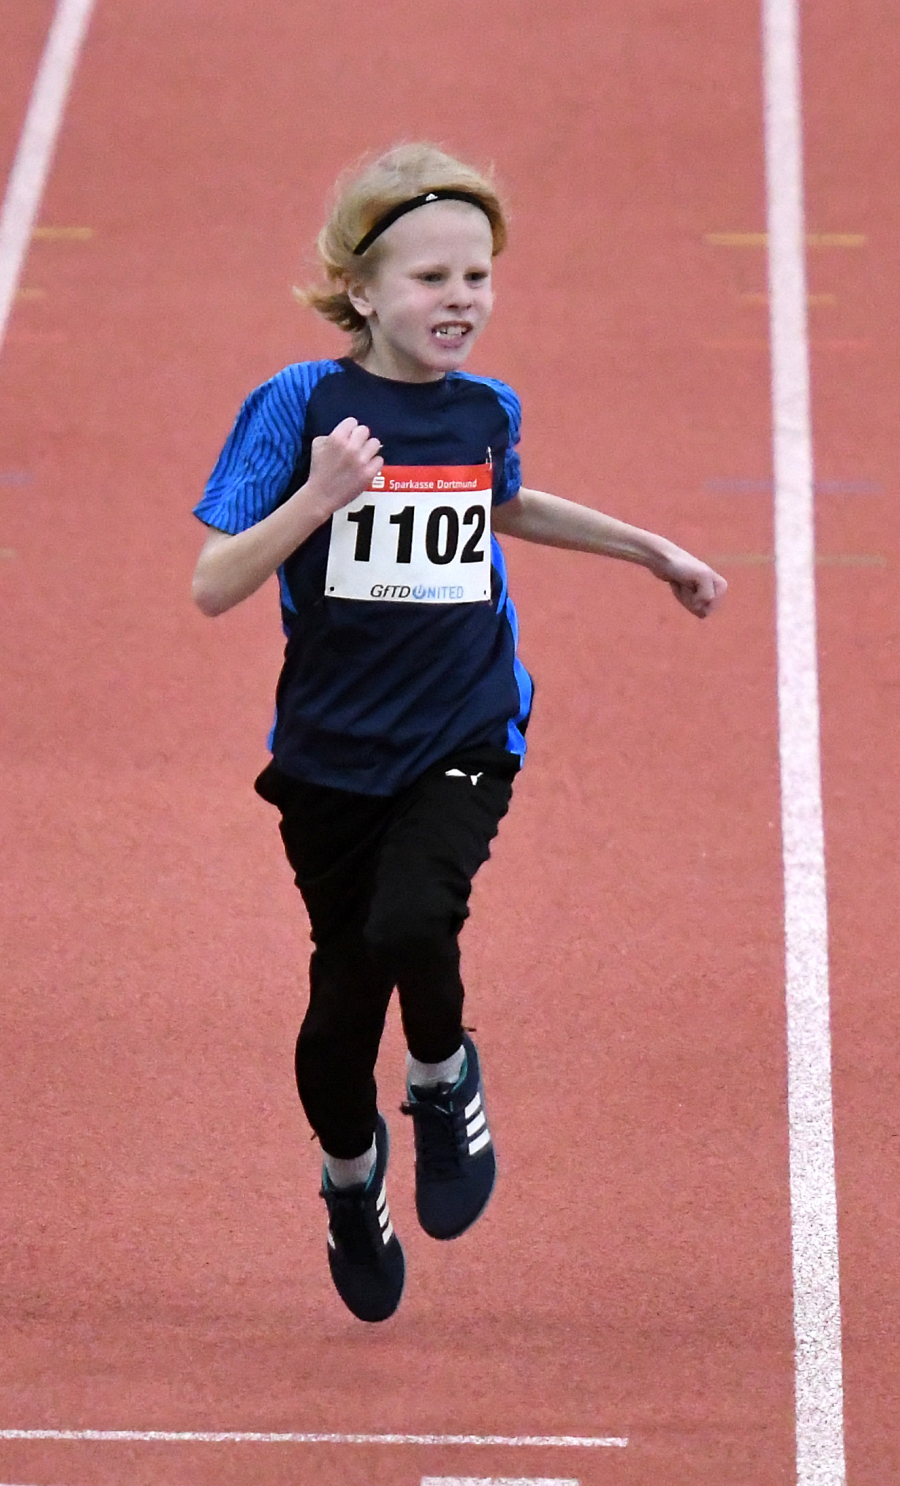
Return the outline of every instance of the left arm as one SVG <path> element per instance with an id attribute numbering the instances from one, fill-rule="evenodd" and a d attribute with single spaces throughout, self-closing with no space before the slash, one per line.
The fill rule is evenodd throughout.
<path id="1" fill-rule="evenodd" d="M 712 612 L 727 590 L 727 582 L 707 565 L 663 537 L 627 524 L 595 510 L 540 491 L 521 488 L 516 497 L 494 508 L 492 515 L 493 528 L 498 534 L 513 536 L 534 543 L 618 558 L 645 566 L 657 577 L 669 584 L 676 598 L 692 613 L 702 618 Z"/>

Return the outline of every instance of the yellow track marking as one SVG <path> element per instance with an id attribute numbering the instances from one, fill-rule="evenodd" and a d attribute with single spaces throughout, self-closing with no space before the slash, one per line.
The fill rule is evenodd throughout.
<path id="1" fill-rule="evenodd" d="M 733 232 L 713 232 L 703 234 L 703 240 L 707 245 L 737 248 L 765 248 L 768 243 L 768 234 L 764 232 L 749 233 Z M 868 241 L 866 235 L 853 233 L 808 233 L 806 237 L 807 246 L 815 248 L 860 248 L 866 246 Z"/>
<path id="2" fill-rule="evenodd" d="M 807 295 L 808 303 L 811 307 L 832 306 L 837 304 L 837 296 L 832 293 L 822 293 Z M 741 303 L 765 306 L 769 304 L 769 295 L 764 292 L 746 292 L 739 295 Z"/>
<path id="3" fill-rule="evenodd" d="M 703 241 L 712 246 L 737 247 L 745 248 L 754 247 L 766 247 L 769 236 L 765 233 L 725 233 L 707 233 L 703 235 Z"/>
<path id="4" fill-rule="evenodd" d="M 810 247 L 835 248 L 860 248 L 866 246 L 868 240 L 866 236 L 862 234 L 823 233 L 809 233 L 807 237 L 807 243 Z"/>
<path id="5" fill-rule="evenodd" d="M 32 235 L 35 240 L 63 241 L 61 240 L 83 241 L 90 240 L 95 234 L 93 228 L 84 226 L 48 226 L 35 226 Z"/>
<path id="6" fill-rule="evenodd" d="M 714 351 L 761 351 L 769 349 L 769 342 L 760 338 L 733 338 L 699 341 L 702 349 Z M 862 351 L 868 349 L 870 342 L 867 338 L 831 338 L 813 338 L 810 342 L 810 347 L 813 352 L 828 351 Z"/>
<path id="7" fill-rule="evenodd" d="M 816 565 L 844 567 L 887 567 L 887 559 L 881 554 L 864 554 L 843 553 L 839 554 L 816 554 Z M 748 552 L 749 553 L 724 553 L 714 554 L 706 559 L 713 566 L 745 565 L 749 566 L 770 565 L 775 562 L 772 554 Z"/>

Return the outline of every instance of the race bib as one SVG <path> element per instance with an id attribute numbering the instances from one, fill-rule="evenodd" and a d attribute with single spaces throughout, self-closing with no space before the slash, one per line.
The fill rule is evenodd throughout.
<path id="1" fill-rule="evenodd" d="M 492 470 L 490 464 L 470 466 L 385 466 L 365 493 L 333 515 L 325 587 L 326 596 L 344 599 L 423 603 L 471 603 L 491 600 L 491 538 Z"/>

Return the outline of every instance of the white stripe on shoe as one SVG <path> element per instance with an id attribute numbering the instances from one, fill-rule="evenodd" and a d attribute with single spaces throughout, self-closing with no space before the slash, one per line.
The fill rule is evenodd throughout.
<path id="1" fill-rule="evenodd" d="M 470 1141 L 468 1151 L 469 1155 L 473 1156 L 491 1143 L 490 1131 L 486 1128 L 475 1139 Z"/>
<path id="2" fill-rule="evenodd" d="M 382 1238 L 384 1245 L 388 1244 L 394 1232 L 390 1217 L 386 1191 L 386 1183 L 384 1180 L 376 1204 L 376 1210 Z"/>
<path id="3" fill-rule="evenodd" d="M 464 1114 L 467 1121 L 471 1119 L 474 1114 L 481 1108 L 481 1097 L 480 1092 L 476 1092 L 475 1096 L 469 1104 L 464 1108 Z"/>
<path id="4" fill-rule="evenodd" d="M 469 1138 L 486 1125 L 486 1117 L 483 1109 L 466 1125 L 466 1133 Z"/>

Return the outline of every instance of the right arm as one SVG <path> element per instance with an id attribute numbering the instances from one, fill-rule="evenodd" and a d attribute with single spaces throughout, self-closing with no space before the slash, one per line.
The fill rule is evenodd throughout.
<path id="1" fill-rule="evenodd" d="M 368 428 L 347 417 L 327 436 L 313 439 L 310 474 L 306 484 L 280 506 L 250 528 L 234 535 L 218 530 L 210 530 L 199 556 L 192 583 L 192 597 L 202 613 L 212 618 L 226 611 L 253 594 L 304 541 L 339 509 L 355 500 L 370 484 L 383 465 L 379 441 L 371 436 Z"/>

